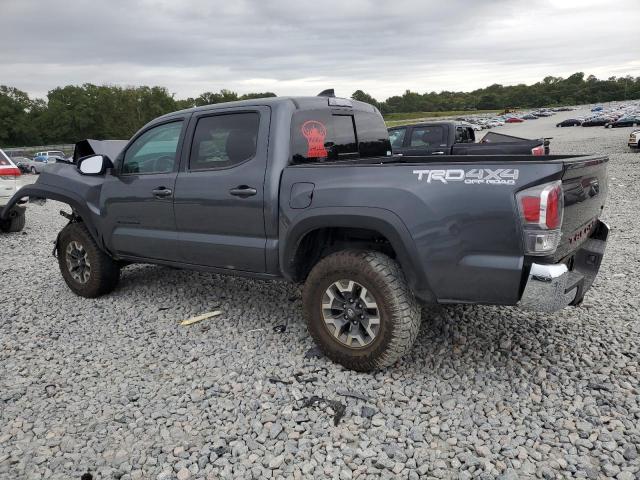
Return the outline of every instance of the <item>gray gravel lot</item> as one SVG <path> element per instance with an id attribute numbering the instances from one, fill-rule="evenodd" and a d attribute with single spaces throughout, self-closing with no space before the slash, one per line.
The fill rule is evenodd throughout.
<path id="1" fill-rule="evenodd" d="M 553 136 L 552 152 L 590 152 L 610 154 L 610 193 L 605 215 L 613 230 L 602 270 L 583 306 L 551 315 L 525 313 L 516 309 L 478 306 L 432 307 L 424 311 L 422 328 L 412 354 L 394 367 L 373 375 L 351 372 L 314 355 L 302 318 L 299 287 L 280 282 L 271 283 L 149 266 L 125 268 L 120 286 L 113 294 L 92 301 L 74 296 L 65 286 L 51 253 L 53 238 L 66 221 L 56 214 L 63 205 L 53 202 L 29 208 L 25 232 L 0 236 L 0 479 L 79 478 L 88 471 L 98 479 L 279 478 L 576 478 L 640 479 L 640 375 L 638 337 L 640 330 L 640 154 L 630 153 L 625 144 L 630 129 L 554 128 L 555 123 L 576 113 L 569 112 L 496 130 L 523 136 Z M 177 325 L 181 319 L 218 308 L 224 314 L 188 327 Z M 277 325 L 287 325 L 285 333 L 273 331 Z"/>

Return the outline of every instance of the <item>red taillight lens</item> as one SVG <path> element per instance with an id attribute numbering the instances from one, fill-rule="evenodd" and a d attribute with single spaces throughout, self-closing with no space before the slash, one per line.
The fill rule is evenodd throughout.
<path id="1" fill-rule="evenodd" d="M 526 222 L 534 223 L 538 223 L 540 216 L 540 197 L 524 196 L 520 198 L 521 208 L 524 218 Z"/>
<path id="2" fill-rule="evenodd" d="M 561 228 L 564 206 L 562 184 L 560 180 L 527 189 L 517 193 L 516 198 L 523 227 L 525 253 L 532 255 L 548 255 L 554 252 L 559 244 L 562 236 Z"/>
<path id="3" fill-rule="evenodd" d="M 21 174 L 20 170 L 16 167 L 10 166 L 0 166 L 0 176 L 5 177 L 17 177 L 21 175 Z"/>
<path id="4" fill-rule="evenodd" d="M 546 220 L 545 222 L 548 229 L 555 229 L 560 227 L 561 219 L 560 203 L 561 199 L 562 192 L 560 187 L 555 187 L 548 192 L 546 202 Z"/>
<path id="5" fill-rule="evenodd" d="M 534 156 L 541 156 L 545 155 L 545 150 L 544 145 L 542 145 L 540 146 L 535 147 L 531 150 L 531 154 Z"/>

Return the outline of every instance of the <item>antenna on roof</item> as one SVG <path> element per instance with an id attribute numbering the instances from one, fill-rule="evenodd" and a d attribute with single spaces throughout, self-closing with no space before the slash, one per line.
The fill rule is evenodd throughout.
<path id="1" fill-rule="evenodd" d="M 335 93 L 334 89 L 326 89 L 319 93 L 317 96 L 322 97 L 335 97 Z"/>

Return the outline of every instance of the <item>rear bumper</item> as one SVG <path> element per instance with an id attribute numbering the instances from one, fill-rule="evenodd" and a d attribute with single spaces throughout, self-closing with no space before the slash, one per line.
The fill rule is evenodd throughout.
<path id="1" fill-rule="evenodd" d="M 591 286 L 599 270 L 604 253 L 609 231 L 609 227 L 603 222 L 599 221 L 592 235 L 581 246 L 566 263 L 550 264 L 532 264 L 521 300 L 518 304 L 521 309 L 545 312 L 553 312 L 570 305 L 579 305 L 582 301 L 585 294 Z"/>

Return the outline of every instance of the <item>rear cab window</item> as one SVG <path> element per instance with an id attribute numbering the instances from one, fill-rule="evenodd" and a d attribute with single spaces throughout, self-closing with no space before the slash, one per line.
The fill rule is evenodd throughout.
<path id="1" fill-rule="evenodd" d="M 384 156 L 391 155 L 391 147 L 386 127 L 378 111 L 369 112 L 358 109 L 327 109 L 303 110 L 294 113 L 292 121 L 291 140 L 292 155 L 291 163 L 296 164 L 315 163 Z"/>

